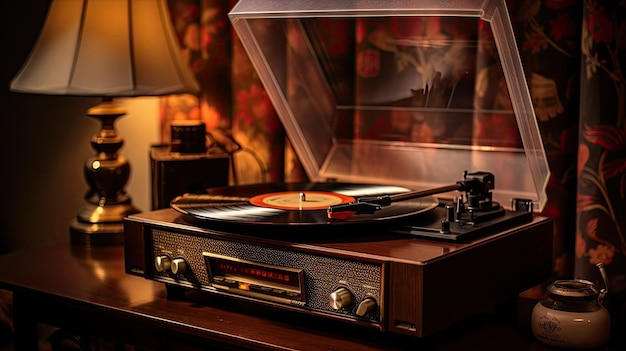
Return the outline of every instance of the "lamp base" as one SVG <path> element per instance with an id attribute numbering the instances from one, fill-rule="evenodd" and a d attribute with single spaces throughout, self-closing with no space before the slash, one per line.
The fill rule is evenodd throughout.
<path id="1" fill-rule="evenodd" d="M 124 243 L 124 232 L 123 223 L 87 223 L 81 222 L 77 219 L 74 219 L 70 227 L 70 238 L 71 244 L 89 247 L 93 246 L 116 245 L 120 245 Z"/>
<path id="2" fill-rule="evenodd" d="M 86 203 L 70 226 L 70 237 L 72 244 L 88 246 L 123 244 L 124 236 L 123 219 L 128 215 L 141 212 L 131 204 L 130 196 L 123 190 L 130 174 L 130 166 L 128 160 L 117 152 L 123 144 L 123 138 L 115 131 L 114 124 L 116 119 L 126 114 L 126 109 L 118 106 L 113 103 L 111 98 L 104 98 L 102 103 L 89 109 L 87 115 L 101 122 L 101 128 L 91 139 L 91 144 L 96 153 L 84 163 L 84 174 L 90 188 L 85 197 Z"/>
<path id="3" fill-rule="evenodd" d="M 87 246 L 116 245 L 124 243 L 124 235 L 123 220 L 125 216 L 140 212 L 131 203 L 129 198 L 125 202 L 114 204 L 98 205 L 87 203 L 72 222 L 70 226 L 70 239 L 72 244 Z"/>

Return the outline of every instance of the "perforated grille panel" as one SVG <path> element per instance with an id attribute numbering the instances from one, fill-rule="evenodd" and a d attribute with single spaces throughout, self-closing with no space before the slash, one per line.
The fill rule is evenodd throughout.
<path id="1" fill-rule="evenodd" d="M 257 245 L 178 233 L 155 229 L 152 232 L 153 242 L 153 257 L 159 255 L 166 254 L 173 258 L 181 257 L 187 261 L 189 269 L 185 274 L 176 275 L 166 272 L 158 272 L 152 266 L 152 274 L 154 279 L 182 286 L 200 288 L 206 290 L 211 289 L 206 266 L 202 253 L 207 252 L 260 263 L 292 268 L 303 269 L 305 277 L 305 284 L 306 302 L 302 308 L 348 315 L 355 317 L 356 305 L 366 297 L 374 298 L 381 304 L 381 264 L 366 263 L 301 252 L 282 250 Z M 355 306 L 349 309 L 337 311 L 330 307 L 329 300 L 329 295 L 339 286 L 347 287 L 354 295 Z M 365 315 L 365 319 L 379 322 L 381 313 L 377 312 Z"/>

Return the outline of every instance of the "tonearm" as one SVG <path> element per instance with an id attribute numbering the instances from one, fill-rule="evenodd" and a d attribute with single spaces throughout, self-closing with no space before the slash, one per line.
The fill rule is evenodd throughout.
<path id="1" fill-rule="evenodd" d="M 465 192 L 465 202 L 461 199 L 456 204 L 472 211 L 489 210 L 498 205 L 493 203 L 491 190 L 494 190 L 495 178 L 493 174 L 488 172 L 474 172 L 470 173 L 465 171 L 463 175 L 463 179 L 453 184 L 428 189 L 412 191 L 398 194 L 366 197 L 360 197 L 356 201 L 348 203 L 330 206 L 328 207 L 327 212 L 328 218 L 337 219 L 345 219 L 352 215 L 367 214 L 371 214 L 394 202 L 412 199 L 439 194 L 452 191 L 458 191 Z"/>

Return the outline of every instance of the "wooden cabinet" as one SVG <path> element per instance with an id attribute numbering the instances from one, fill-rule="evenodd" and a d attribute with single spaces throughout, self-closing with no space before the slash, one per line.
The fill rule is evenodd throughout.
<path id="1" fill-rule="evenodd" d="M 123 246 L 88 248 L 71 246 L 68 242 L 0 256 L 0 289 L 12 291 L 14 300 L 15 350 L 37 350 L 38 322 L 60 328 L 65 333 L 84 336 L 88 341 L 96 338 L 116 341 L 121 344 L 140 346 L 144 350 L 219 350 L 223 349 L 286 350 L 439 350 L 482 349 L 486 346 L 519 350 L 551 350 L 532 338 L 529 325 L 531 308 L 536 301 L 524 299 L 513 301 L 490 313 L 473 317 L 441 332 L 424 339 L 387 334 L 343 323 L 295 313 L 203 293 L 198 291 L 188 292 L 184 300 L 166 299 L 165 285 L 124 273 Z M 615 333 L 606 350 L 624 349 L 624 337 Z"/>

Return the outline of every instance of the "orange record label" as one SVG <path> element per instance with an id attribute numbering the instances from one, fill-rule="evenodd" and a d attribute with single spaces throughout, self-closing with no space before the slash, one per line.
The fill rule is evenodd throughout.
<path id="1" fill-rule="evenodd" d="M 253 197 L 249 200 L 251 204 L 258 206 L 278 209 L 291 210 L 318 210 L 327 209 L 328 206 L 357 201 L 354 197 L 339 194 L 330 192 L 316 191 L 287 191 L 285 192 L 278 192 L 259 195 Z"/>

